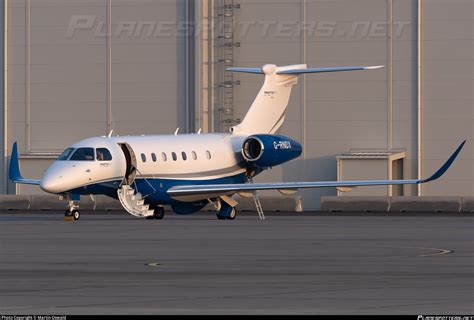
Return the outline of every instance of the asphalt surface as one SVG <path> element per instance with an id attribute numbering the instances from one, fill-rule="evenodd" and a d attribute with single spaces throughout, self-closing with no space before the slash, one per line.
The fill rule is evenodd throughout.
<path id="1" fill-rule="evenodd" d="M 267 216 L 267 220 L 259 221 L 255 215 L 244 215 L 233 221 L 218 221 L 210 213 L 183 217 L 167 215 L 164 220 L 143 220 L 116 213 L 84 213 L 78 222 L 64 221 L 61 213 L 43 213 L 0 212 L 0 314 L 301 314 L 474 314 L 474 216 L 470 215 L 355 215 L 328 215 L 295 213 Z"/>

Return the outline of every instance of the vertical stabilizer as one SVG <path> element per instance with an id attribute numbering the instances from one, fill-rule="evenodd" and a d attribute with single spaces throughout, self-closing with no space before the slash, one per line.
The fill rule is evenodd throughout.
<path id="1" fill-rule="evenodd" d="M 230 71 L 240 72 L 261 73 L 265 75 L 264 83 L 257 96 L 253 102 L 249 110 L 241 123 L 231 128 L 232 133 L 241 134 L 272 133 L 276 132 L 283 123 L 285 110 L 288 104 L 293 84 L 297 84 L 297 78 L 299 74 L 279 74 L 276 72 L 287 70 L 292 70 L 307 69 L 305 64 L 280 67 L 268 64 L 259 69 L 240 69 L 236 68 Z"/>

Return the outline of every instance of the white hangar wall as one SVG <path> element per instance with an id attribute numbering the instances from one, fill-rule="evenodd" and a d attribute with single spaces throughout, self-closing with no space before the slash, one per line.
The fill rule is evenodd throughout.
<path id="1" fill-rule="evenodd" d="M 116 135 L 134 134 L 169 133 L 180 127 L 182 131 L 224 131 L 242 119 L 263 80 L 253 75 L 224 73 L 225 66 L 256 67 L 266 63 L 283 64 L 306 63 L 310 66 L 385 65 L 383 69 L 361 72 L 307 75 L 294 87 L 285 123 L 280 132 L 301 141 L 305 150 L 302 158 L 263 174 L 258 179 L 263 181 L 320 180 L 337 180 L 336 156 L 351 151 L 404 151 L 403 170 L 404 179 L 428 175 L 439 166 L 463 139 L 469 140 L 456 163 L 442 180 L 422 186 L 421 190 L 408 186 L 403 189 L 403 195 L 473 196 L 473 91 L 474 57 L 473 48 L 474 6 L 471 0 L 361 0 L 357 1 L 281 0 L 270 1 L 238 0 L 167 1 L 83 0 L 60 1 L 56 0 L 11 0 L 6 2 L 6 45 L 7 67 L 5 90 L 8 113 L 2 132 L 6 143 L 6 160 L 12 142 L 18 140 L 23 170 L 33 177 L 40 177 L 44 169 L 60 150 L 72 142 L 93 135 L 105 135 L 113 128 Z M 334 189 L 302 191 L 304 209 L 318 209 L 321 195 L 337 195 Z M 348 195 L 391 194 L 388 187 L 357 189 Z M 34 188 L 6 186 L 3 176 L 1 190 L 10 193 L 38 193 Z M 370 166 L 361 166 L 360 170 L 370 176 Z M 187 30 L 196 34 L 186 37 Z M 113 32 L 107 37 L 107 28 Z"/>
<path id="2" fill-rule="evenodd" d="M 6 49 L 8 53 L 7 94 L 8 114 L 7 129 L 7 149 L 17 140 L 23 169 L 28 172 L 30 167 L 36 169 L 29 173 L 37 179 L 58 153 L 73 142 L 87 137 L 108 134 L 112 128 L 118 135 L 171 133 L 178 127 L 184 128 L 186 119 L 185 83 L 185 38 L 173 23 L 185 19 L 186 1 L 173 1 L 73 0 L 69 1 L 53 0 L 15 0 L 6 2 L 8 40 Z M 30 193 L 42 192 L 36 187 L 18 186 L 16 191 L 10 183 L 9 192 Z M 154 35 L 158 27 L 152 25 L 160 22 L 166 22 L 166 29 L 162 34 Z M 142 22 L 144 32 L 135 36 L 135 31 Z M 137 26 L 130 33 L 130 26 Z"/>

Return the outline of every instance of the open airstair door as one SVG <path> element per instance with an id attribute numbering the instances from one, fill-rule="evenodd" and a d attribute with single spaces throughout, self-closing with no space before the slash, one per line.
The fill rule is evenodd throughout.
<path id="1" fill-rule="evenodd" d="M 136 171 L 137 165 L 137 163 L 135 154 L 133 150 L 129 144 L 124 142 L 125 143 L 119 143 L 120 146 L 124 154 L 126 161 L 126 170 L 122 184 L 127 185 L 131 185 L 135 179 L 137 170 Z"/>
<path id="2" fill-rule="evenodd" d="M 129 213 L 138 217 L 148 217 L 153 216 L 154 210 L 149 209 L 149 204 L 146 204 L 144 198 L 141 193 L 136 190 L 132 185 L 135 179 L 137 172 L 137 163 L 135 153 L 129 144 L 124 142 L 119 144 L 124 154 L 126 161 L 126 171 L 120 187 L 117 191 L 118 197 L 124 209 Z"/>

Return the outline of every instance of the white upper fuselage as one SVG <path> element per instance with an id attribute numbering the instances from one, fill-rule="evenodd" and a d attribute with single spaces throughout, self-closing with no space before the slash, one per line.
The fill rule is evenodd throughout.
<path id="1" fill-rule="evenodd" d="M 214 134 L 184 134 L 180 135 L 125 136 L 109 137 L 94 137 L 77 142 L 68 147 L 76 150 L 80 148 L 107 148 L 110 152 L 113 160 L 107 161 L 97 161 L 97 153 L 94 154 L 94 160 L 89 161 L 57 160 L 48 168 L 41 180 L 41 186 L 43 190 L 53 193 L 61 193 L 88 185 L 109 181 L 120 180 L 124 178 L 126 170 L 126 158 L 120 146 L 121 143 L 127 143 L 132 148 L 136 158 L 137 177 L 182 180 L 208 180 L 231 176 L 245 172 L 241 150 L 242 143 L 248 135 Z"/>

